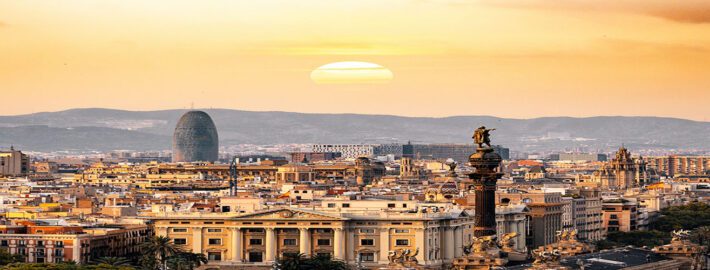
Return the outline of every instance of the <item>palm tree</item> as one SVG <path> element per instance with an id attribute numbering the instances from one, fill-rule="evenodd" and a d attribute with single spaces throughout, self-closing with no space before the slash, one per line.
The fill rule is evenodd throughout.
<path id="1" fill-rule="evenodd" d="M 147 241 L 141 244 L 142 250 L 146 253 L 151 255 L 155 257 L 160 261 L 161 265 L 161 269 L 167 270 L 167 260 L 169 257 L 181 252 L 180 248 L 174 244 L 170 238 L 163 236 L 154 236 Z"/>
<path id="2" fill-rule="evenodd" d="M 130 260 L 127 259 L 122 257 L 102 257 L 97 259 L 92 262 L 94 264 L 104 264 L 112 266 L 129 266 L 131 265 Z"/>
<path id="3" fill-rule="evenodd" d="M 703 226 L 695 229 L 693 233 L 695 238 L 700 245 L 705 246 L 710 246 L 710 226 Z"/>
<path id="4" fill-rule="evenodd" d="M 307 265 L 308 260 L 305 255 L 306 254 L 300 253 L 294 254 L 285 254 L 280 258 L 275 261 L 273 267 L 276 270 L 298 270 L 307 269 L 308 263 Z"/>
<path id="5" fill-rule="evenodd" d="M 307 263 L 308 265 L 307 269 L 320 270 L 346 270 L 350 269 L 348 265 L 343 261 L 338 260 L 334 260 L 330 255 L 321 255 L 319 254 L 314 257 L 310 258 Z"/>
<path id="6" fill-rule="evenodd" d="M 175 255 L 170 257 L 167 262 L 169 269 L 174 270 L 192 270 L 200 266 L 200 265 L 208 263 L 208 259 L 203 253 L 180 252 Z"/>

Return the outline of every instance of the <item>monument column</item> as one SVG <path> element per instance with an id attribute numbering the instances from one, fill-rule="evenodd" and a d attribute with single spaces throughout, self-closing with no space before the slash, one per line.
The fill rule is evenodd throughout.
<path id="1" fill-rule="evenodd" d="M 491 130 L 484 127 L 477 129 L 474 136 L 475 142 L 480 145 L 473 154 L 469 158 L 469 162 L 471 167 L 475 168 L 474 172 L 469 174 L 469 179 L 473 180 L 475 195 L 475 221 L 474 236 L 479 237 L 492 235 L 496 235 L 495 204 L 496 181 L 503 175 L 498 171 L 502 158 L 490 146 L 490 142 L 488 132 Z M 488 147 L 484 147 L 483 144 L 488 144 Z"/>
<path id="2" fill-rule="evenodd" d="M 237 227 L 232 229 L 232 261 L 237 262 L 241 262 L 242 258 L 242 237 L 243 239 L 241 228 Z"/>
<path id="3" fill-rule="evenodd" d="M 334 231 L 334 239 L 333 244 L 334 254 L 334 258 L 340 260 L 344 259 L 343 254 L 344 254 L 344 250 L 345 248 L 343 240 L 344 236 L 344 233 L 342 228 L 335 228 Z"/>
<path id="4" fill-rule="evenodd" d="M 453 244 L 454 242 L 454 258 L 459 257 L 463 255 L 463 234 L 460 226 L 456 226 L 452 228 L 453 232 L 454 239 Z"/>
<path id="5" fill-rule="evenodd" d="M 265 261 L 268 262 L 273 262 L 275 259 L 277 246 L 275 233 L 275 229 L 273 228 L 266 228 L 266 239 L 265 248 L 266 246 L 265 254 Z"/>
<path id="6" fill-rule="evenodd" d="M 311 256 L 311 237 L 310 232 L 308 228 L 299 228 L 299 252 L 305 255 L 306 256 Z"/>
<path id="7" fill-rule="evenodd" d="M 346 260 L 356 262 L 357 260 L 357 255 L 355 252 L 355 229 L 350 228 L 348 230 L 346 242 L 347 242 L 345 250 L 346 254 Z"/>

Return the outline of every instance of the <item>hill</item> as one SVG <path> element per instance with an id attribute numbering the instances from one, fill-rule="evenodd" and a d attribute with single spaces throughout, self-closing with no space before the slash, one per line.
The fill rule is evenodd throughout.
<path id="1" fill-rule="evenodd" d="M 492 142 L 518 150 L 534 151 L 561 150 L 567 147 L 587 147 L 591 149 L 614 149 L 622 143 L 633 148 L 674 149 L 701 149 L 710 147 L 710 123 L 672 118 L 607 116 L 583 118 L 561 117 L 549 117 L 529 119 L 510 119 L 487 116 L 458 116 L 438 118 L 393 116 L 389 115 L 333 114 L 312 114 L 285 112 L 260 112 L 220 109 L 204 110 L 209 113 L 217 126 L 221 145 L 299 143 L 379 143 L 411 141 L 415 143 L 470 143 L 473 130 L 482 125 L 495 128 Z M 0 149 L 12 145 L 22 149 L 39 151 L 74 150 L 161 150 L 170 148 L 173 129 L 178 119 L 187 110 L 131 111 L 103 109 L 74 109 L 58 112 L 47 112 L 13 116 L 0 116 Z"/>

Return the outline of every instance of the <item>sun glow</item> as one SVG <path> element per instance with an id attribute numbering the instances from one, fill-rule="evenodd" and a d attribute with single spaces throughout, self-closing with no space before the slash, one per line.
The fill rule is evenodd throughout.
<path id="1" fill-rule="evenodd" d="M 387 83 L 393 79 L 393 73 L 385 67 L 374 63 L 354 61 L 345 61 L 327 64 L 319 67 L 311 72 L 311 79 L 318 84 L 347 84 L 370 83 Z"/>

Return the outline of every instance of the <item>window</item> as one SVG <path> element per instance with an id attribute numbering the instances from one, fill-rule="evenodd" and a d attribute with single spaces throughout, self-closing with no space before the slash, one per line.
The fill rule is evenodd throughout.
<path id="1" fill-rule="evenodd" d="M 38 241 L 37 242 L 37 246 L 44 246 L 44 241 L 40 241 L 42 240 Z"/>
<path id="2" fill-rule="evenodd" d="M 208 260 L 213 261 L 221 261 L 221 252 L 208 252 Z"/>
<path id="3" fill-rule="evenodd" d="M 6 247 L 10 244 L 8 244 L 8 240 L 1 240 L 0 242 L 0 246 Z"/>
<path id="4" fill-rule="evenodd" d="M 322 246 L 329 246 L 330 244 L 330 239 L 318 239 L 317 241 L 317 245 Z"/>
<path id="5" fill-rule="evenodd" d="M 350 206 L 350 204 L 348 203 L 343 203 L 342 206 L 342 208 L 349 208 Z"/>
<path id="6" fill-rule="evenodd" d="M 211 238 L 209 239 L 208 240 L 208 244 L 211 245 L 221 245 L 222 243 L 221 238 Z"/>
<path id="7" fill-rule="evenodd" d="M 409 229 L 395 229 L 395 233 L 409 233 Z"/>
<path id="8" fill-rule="evenodd" d="M 360 253 L 359 256 L 360 261 L 367 262 L 374 262 L 375 258 L 374 253 Z"/>
<path id="9" fill-rule="evenodd" d="M 262 239 L 258 238 L 251 238 L 249 242 L 251 246 L 252 245 L 262 245 Z"/>
<path id="10" fill-rule="evenodd" d="M 390 203 L 386 206 L 389 208 L 395 208 L 396 206 L 396 204 L 392 203 Z"/>
<path id="11" fill-rule="evenodd" d="M 361 241 L 360 245 L 363 246 L 374 246 L 374 239 L 361 239 Z"/>
<path id="12" fill-rule="evenodd" d="M 212 233 L 217 232 L 222 232 L 222 229 L 216 228 L 208 228 L 207 231 L 208 232 Z"/>
<path id="13" fill-rule="evenodd" d="M 176 238 L 173 240 L 174 244 L 179 245 L 186 245 L 187 243 L 185 238 Z"/>
<path id="14" fill-rule="evenodd" d="M 262 262 L 263 260 L 263 253 L 261 252 L 249 252 L 248 255 L 248 261 L 251 262 Z"/>
<path id="15" fill-rule="evenodd" d="M 60 248 L 64 247 L 64 242 L 60 241 L 56 242 L 55 243 L 55 247 Z"/>
<path id="16" fill-rule="evenodd" d="M 61 257 L 55 257 L 54 260 L 55 263 L 61 263 L 63 262 L 63 258 Z"/>
<path id="17" fill-rule="evenodd" d="M 24 246 L 26 245 L 25 240 L 18 240 L 18 246 Z"/>
<path id="18" fill-rule="evenodd" d="M 366 234 L 364 233 L 371 234 L 375 233 L 375 230 L 373 229 L 360 229 L 360 233 Z"/>
<path id="19" fill-rule="evenodd" d="M 328 203 L 327 206 L 329 208 L 335 208 L 335 205 L 337 204 L 333 203 Z"/>
<path id="20" fill-rule="evenodd" d="M 295 246 L 296 244 L 296 239 L 284 239 L 283 242 L 284 246 Z"/>
<path id="21" fill-rule="evenodd" d="M 182 233 L 187 232 L 187 229 L 185 228 L 174 228 L 171 230 L 175 233 Z"/>
<path id="22" fill-rule="evenodd" d="M 405 208 L 407 207 L 407 204 L 402 204 L 402 207 Z"/>
<path id="23" fill-rule="evenodd" d="M 408 246 L 409 244 L 409 240 L 407 239 L 397 239 L 395 245 L 398 246 Z"/>

